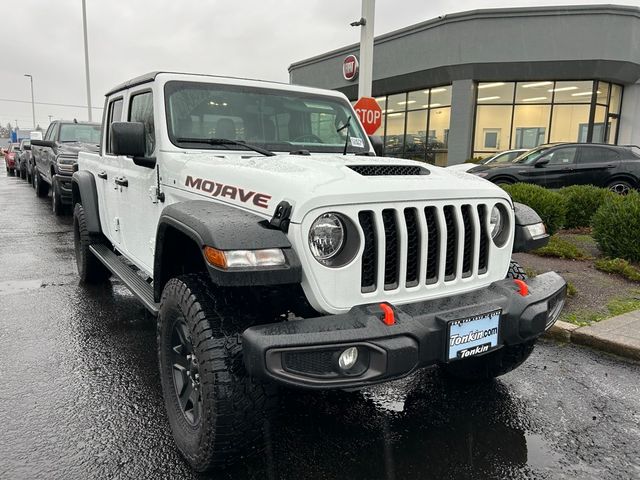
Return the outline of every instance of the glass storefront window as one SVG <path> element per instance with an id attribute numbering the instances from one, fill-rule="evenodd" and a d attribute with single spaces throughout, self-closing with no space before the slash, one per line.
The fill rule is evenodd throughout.
<path id="1" fill-rule="evenodd" d="M 515 84 L 512 82 L 487 82 L 483 83 L 478 83 L 477 98 L 478 105 L 487 104 L 512 104 L 514 96 L 514 88 Z"/>
<path id="2" fill-rule="evenodd" d="M 605 105 L 608 104 L 609 89 L 610 85 L 606 82 L 599 81 L 598 83 L 596 95 L 596 103 Z"/>
<path id="3" fill-rule="evenodd" d="M 406 92 L 401 94 L 391 95 L 387 97 L 386 104 L 385 113 L 394 113 L 403 112 L 406 110 L 407 100 L 407 96 Z"/>
<path id="4" fill-rule="evenodd" d="M 516 105 L 514 113 L 512 135 L 512 144 L 513 148 L 534 148 L 542 144 L 546 143 L 551 107 L 547 105 Z"/>
<path id="5" fill-rule="evenodd" d="M 622 86 L 600 81 L 587 80 L 573 81 L 561 81 L 542 80 L 510 83 L 505 82 L 479 83 L 476 111 L 476 125 L 474 135 L 474 156 L 482 156 L 510 148 L 531 148 L 547 142 L 600 142 L 615 143 L 619 121 L 614 117 L 619 115 L 622 93 Z M 487 93 L 492 89 L 496 92 L 514 85 L 514 102 L 504 106 L 504 95 L 495 95 L 491 96 Z M 593 124 L 589 123 L 591 115 L 594 115 Z"/>
<path id="6" fill-rule="evenodd" d="M 551 103 L 552 94 L 554 82 L 548 81 L 538 81 L 536 82 L 518 82 L 516 88 L 516 95 L 515 102 L 528 104 L 535 103 L 539 104 L 542 103 Z"/>
<path id="7" fill-rule="evenodd" d="M 419 160 L 424 160 L 425 157 L 427 137 L 426 133 L 427 123 L 427 110 L 418 110 L 407 113 L 407 118 L 404 153 L 403 158 Z"/>
<path id="8" fill-rule="evenodd" d="M 593 81 L 557 81 L 553 90 L 554 95 L 553 102 L 556 103 L 583 103 L 587 104 L 591 103 L 593 91 Z"/>
<path id="9" fill-rule="evenodd" d="M 618 85 L 614 84 L 611 87 L 611 92 L 609 108 L 609 113 L 620 114 L 620 108 L 622 91 L 622 87 Z"/>
<path id="10" fill-rule="evenodd" d="M 450 122 L 450 116 L 451 108 L 449 107 L 431 109 L 429 115 L 429 124 L 427 152 L 427 162 L 440 166 L 447 166 L 447 161 L 448 137 Z"/>
<path id="11" fill-rule="evenodd" d="M 606 107 L 598 105 L 597 104 L 595 112 L 593 128 L 593 132 L 592 143 L 604 143 L 605 139 L 608 135 L 609 126 L 605 120 L 606 116 Z"/>
<path id="12" fill-rule="evenodd" d="M 404 141 L 405 113 L 403 112 L 395 112 L 387 114 L 387 118 L 385 140 L 385 155 L 392 157 L 401 157 L 403 153 Z"/>
<path id="13" fill-rule="evenodd" d="M 429 90 L 418 90 L 420 91 L 408 92 L 408 99 L 407 108 L 410 110 L 428 108 L 429 98 Z"/>
<path id="14" fill-rule="evenodd" d="M 429 107 L 432 108 L 447 106 L 451 105 L 451 86 L 443 86 L 430 89 L 431 96 L 430 101 Z"/>
<path id="15" fill-rule="evenodd" d="M 582 125 L 588 126 L 589 121 L 590 105 L 555 105 L 553 108 L 550 133 L 549 142 L 555 142 L 568 141 L 575 142 L 586 141 L 586 128 L 584 131 L 584 139 L 580 138 Z"/>
<path id="16" fill-rule="evenodd" d="M 476 115 L 475 144 L 475 150 L 480 151 L 494 152 L 502 150 L 508 149 L 510 145 L 511 119 L 513 107 L 511 106 L 492 105 L 488 106 L 478 105 Z"/>

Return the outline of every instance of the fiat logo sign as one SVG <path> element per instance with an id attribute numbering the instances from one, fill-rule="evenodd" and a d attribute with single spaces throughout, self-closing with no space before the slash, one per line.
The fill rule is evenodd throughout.
<path id="1" fill-rule="evenodd" d="M 358 58 L 354 55 L 348 55 L 343 61 L 342 70 L 344 79 L 348 81 L 352 81 L 356 79 L 358 74 L 359 67 Z"/>

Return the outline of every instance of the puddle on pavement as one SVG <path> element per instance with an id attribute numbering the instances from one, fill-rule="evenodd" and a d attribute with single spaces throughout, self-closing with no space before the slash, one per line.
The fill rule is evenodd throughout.
<path id="1" fill-rule="evenodd" d="M 38 289 L 42 286 L 42 280 L 38 279 L 34 280 L 15 280 L 0 282 L 0 295 L 4 295 L 20 293 L 26 291 Z"/>

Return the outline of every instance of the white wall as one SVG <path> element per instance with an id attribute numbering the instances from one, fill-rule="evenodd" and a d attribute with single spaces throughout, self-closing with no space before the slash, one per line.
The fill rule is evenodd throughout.
<path id="1" fill-rule="evenodd" d="M 640 84 L 626 85 L 623 92 L 623 100 L 619 128 L 618 144 L 631 144 L 640 145 Z"/>

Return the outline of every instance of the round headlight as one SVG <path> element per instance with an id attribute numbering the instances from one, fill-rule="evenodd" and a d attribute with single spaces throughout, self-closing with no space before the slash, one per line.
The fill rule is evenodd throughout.
<path id="1" fill-rule="evenodd" d="M 504 225 L 504 218 L 500 209 L 497 205 L 492 208 L 490 219 L 490 227 L 491 237 L 494 239 L 500 234 L 503 229 Z"/>
<path id="2" fill-rule="evenodd" d="M 344 243 L 345 231 L 344 225 L 339 216 L 333 213 L 325 213 L 317 218 L 311 226 L 309 234 L 309 244 L 312 254 L 318 261 L 323 262 L 330 259 L 339 253 Z"/>

